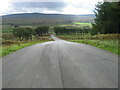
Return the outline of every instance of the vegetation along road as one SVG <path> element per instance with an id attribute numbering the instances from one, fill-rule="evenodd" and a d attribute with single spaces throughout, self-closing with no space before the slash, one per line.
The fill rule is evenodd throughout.
<path id="1" fill-rule="evenodd" d="M 89 45 L 65 41 L 58 38 L 53 35 L 50 36 L 56 41 L 51 41 L 39 44 L 36 44 L 22 49 L 3 57 L 3 65 L 2 63 L 3 69 L 3 80 L 2 84 L 3 88 L 117 88 L 118 86 L 118 56 L 111 53 L 95 47 Z"/>

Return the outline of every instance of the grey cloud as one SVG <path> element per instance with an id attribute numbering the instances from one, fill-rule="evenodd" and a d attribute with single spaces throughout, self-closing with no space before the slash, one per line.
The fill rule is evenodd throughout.
<path id="1" fill-rule="evenodd" d="M 13 3 L 13 5 L 14 9 L 18 10 L 22 10 L 22 8 L 41 8 L 39 9 L 45 8 L 49 10 L 51 10 L 62 11 L 62 10 L 66 5 L 66 3 L 64 2 L 17 2 Z"/>

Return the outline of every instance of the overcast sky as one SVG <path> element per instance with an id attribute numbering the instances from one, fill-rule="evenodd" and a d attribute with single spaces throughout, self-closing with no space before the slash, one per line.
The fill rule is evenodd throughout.
<path id="1" fill-rule="evenodd" d="M 45 13 L 60 14 L 92 14 L 94 10 L 95 6 L 96 3 L 97 5 L 98 1 L 101 2 L 104 0 L 2 0 L 0 3 L 0 16 L 3 15 L 11 14 L 22 13 Z M 19 1 L 21 2 L 18 2 Z"/>

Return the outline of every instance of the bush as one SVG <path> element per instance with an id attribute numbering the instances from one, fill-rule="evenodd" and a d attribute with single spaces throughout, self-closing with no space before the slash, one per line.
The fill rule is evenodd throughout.
<path id="1" fill-rule="evenodd" d="M 2 36 L 3 39 L 6 40 L 15 40 L 15 36 L 11 33 L 3 33 Z"/>
<path id="2" fill-rule="evenodd" d="M 84 34 L 89 32 L 90 31 L 90 27 L 86 26 L 85 26 L 81 28 L 77 28 L 67 27 L 54 27 L 54 32 L 57 34 L 55 35 L 62 34 L 75 34 L 79 33 Z"/>
<path id="3" fill-rule="evenodd" d="M 48 33 L 49 27 L 47 26 L 40 26 L 36 28 L 35 31 L 35 35 L 38 36 L 48 35 Z"/>
<path id="4" fill-rule="evenodd" d="M 30 28 L 24 28 L 18 27 L 14 29 L 13 32 L 14 36 L 19 38 L 20 42 L 21 41 L 24 39 L 28 40 L 32 39 L 32 35 L 34 34 L 33 30 Z"/>

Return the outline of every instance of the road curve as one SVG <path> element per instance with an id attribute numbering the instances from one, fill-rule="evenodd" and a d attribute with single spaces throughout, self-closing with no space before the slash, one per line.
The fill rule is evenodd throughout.
<path id="1" fill-rule="evenodd" d="M 2 60 L 2 87 L 5 88 L 117 88 L 118 86 L 118 56 L 98 48 L 89 45 L 70 42 L 58 39 L 58 38 L 52 35 L 50 36 L 56 41 L 52 41 L 33 45 L 22 49 L 3 57 Z"/>

